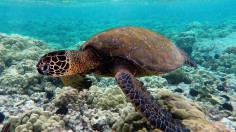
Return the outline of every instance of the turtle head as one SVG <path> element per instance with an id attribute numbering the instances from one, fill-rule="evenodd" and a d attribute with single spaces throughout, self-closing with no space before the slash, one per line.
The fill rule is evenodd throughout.
<path id="1" fill-rule="evenodd" d="M 40 59 L 37 65 L 36 66 L 39 73 L 43 75 L 50 75 L 56 77 L 64 76 L 68 75 L 72 75 L 73 74 L 71 70 L 70 69 L 71 67 L 70 62 L 70 58 L 69 58 L 67 53 L 68 51 L 63 50 L 61 51 L 57 51 L 46 54 L 40 58 Z"/>

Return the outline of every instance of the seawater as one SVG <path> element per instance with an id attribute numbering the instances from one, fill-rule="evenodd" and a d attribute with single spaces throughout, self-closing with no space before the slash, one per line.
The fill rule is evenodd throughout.
<path id="1" fill-rule="evenodd" d="M 86 129 L 102 131 L 108 129 L 110 132 L 114 124 L 110 117 L 101 116 L 102 119 L 94 113 L 99 112 L 104 114 L 104 109 L 109 109 L 105 113 L 112 114 L 121 118 L 125 116 L 118 112 L 123 111 L 133 114 L 134 110 L 126 106 L 126 99 L 119 89 L 113 78 L 102 78 L 89 75 L 94 87 L 86 88 L 87 92 L 81 94 L 79 98 L 77 97 L 78 91 L 69 87 L 65 88 L 61 81 L 57 78 L 52 78 L 39 75 L 36 69 L 36 65 L 41 55 L 54 50 L 70 49 L 77 50 L 87 40 L 94 35 L 102 31 L 112 28 L 122 26 L 138 26 L 152 30 L 160 33 L 168 38 L 187 53 L 192 60 L 197 63 L 197 68 L 182 67 L 175 72 L 159 76 L 139 78 L 145 85 L 148 90 L 156 97 L 156 93 L 160 91 L 164 88 L 187 98 L 197 103 L 206 116 L 213 122 L 220 122 L 231 129 L 236 129 L 236 57 L 236 0 L 0 0 L 0 132 L 3 127 L 3 123 L 7 123 L 12 116 L 17 116 L 21 120 L 22 115 L 33 110 L 38 110 L 41 112 L 45 110 L 57 113 L 61 111 L 67 114 L 68 119 L 63 119 L 66 123 L 65 130 L 81 131 Z M 61 100 L 69 98 L 69 104 L 58 106 L 53 106 L 59 97 Z M 91 126 L 91 122 L 98 122 L 98 125 Z M 150 126 L 146 127 L 145 123 L 141 124 L 149 130 Z M 116 125 L 123 125 L 122 123 L 116 123 Z M 100 118 L 102 126 L 99 124 Z M 75 98 L 79 100 L 74 102 Z M 94 109 L 98 107 L 102 109 Z M 76 112 L 73 108 L 77 108 Z M 80 100 L 82 104 L 78 103 Z M 203 129 L 208 127 L 198 129 Z"/>
<path id="2" fill-rule="evenodd" d="M 4 0 L 0 2 L 0 32 L 9 33 L 15 33 L 28 36 L 42 40 L 48 43 L 52 43 L 57 45 L 61 48 L 66 48 L 80 41 L 85 41 L 93 35 L 106 29 L 121 26 L 139 26 L 148 28 L 166 35 L 170 38 L 172 37 L 167 33 L 173 30 L 179 31 L 183 30 L 186 25 L 194 21 L 209 23 L 213 25 L 221 23 L 228 20 L 233 20 L 235 23 L 236 7 L 236 1 L 232 0 L 182 0 L 148 0 L 136 1 L 132 0 L 128 1 L 111 0 L 101 1 L 68 1 L 57 1 L 35 0 L 31 1 L 23 0 Z"/>

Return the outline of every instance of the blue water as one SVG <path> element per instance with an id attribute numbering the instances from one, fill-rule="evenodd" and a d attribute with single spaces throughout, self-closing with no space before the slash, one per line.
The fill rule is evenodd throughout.
<path id="1" fill-rule="evenodd" d="M 41 55 L 53 50 L 43 44 L 47 44 L 56 49 L 73 49 L 78 48 L 77 43 L 81 44 L 95 34 L 110 28 L 121 26 L 138 26 L 150 29 L 160 33 L 164 35 L 176 44 L 179 48 L 183 49 L 198 66 L 198 68 L 183 68 L 175 73 L 161 76 L 160 79 L 154 78 L 144 79 L 144 83 L 150 91 L 156 94 L 160 87 L 166 88 L 174 92 L 181 91 L 183 92 L 177 93 L 198 102 L 207 117 L 213 121 L 218 121 L 221 119 L 236 115 L 236 104 L 235 102 L 236 90 L 236 9 L 236 0 L 0 0 L 0 132 L 4 122 L 8 121 L 10 116 L 18 116 L 26 111 L 38 108 L 42 109 L 54 104 L 48 97 L 42 97 L 46 94 L 54 97 L 56 89 L 64 87 L 58 78 L 52 78 L 39 75 L 35 67 Z M 89 110 L 85 107 L 75 112 L 81 114 L 76 115 L 72 112 L 69 116 L 73 116 L 72 121 L 66 121 L 66 128 L 75 130 L 74 129 L 82 126 L 88 128 L 83 124 L 91 124 L 90 121 L 83 123 L 95 115 L 84 114 L 86 120 L 82 119 L 83 109 L 89 111 L 96 105 L 88 104 Z M 114 88 L 118 86 L 113 81 L 95 77 L 93 85 L 106 88 L 107 87 Z M 27 36 L 44 41 L 45 43 L 28 39 L 14 35 L 9 36 L 1 33 L 14 34 L 18 34 L 23 36 Z M 119 109 L 115 108 L 112 112 L 122 116 Z M 31 108 L 31 103 L 26 103 L 30 100 L 36 103 Z M 228 124 L 235 124 L 235 118 Z M 79 97 L 85 97 L 90 93 L 86 91 L 86 96 L 82 95 Z M 103 90 L 98 97 L 102 97 Z M 82 103 L 74 105 L 80 107 Z M 235 125 L 230 127 L 235 130 Z M 89 102 L 87 98 L 83 102 Z M 36 98 L 37 94 L 42 95 Z M 75 94 L 71 94 L 70 99 Z"/>
<path id="2" fill-rule="evenodd" d="M 236 0 L 192 0 L 164 0 L 154 1 L 146 0 L 136 1 L 132 0 L 127 2 L 118 0 L 90 1 L 76 1 L 76 0 L 69 2 L 66 1 L 62 2 L 58 0 L 51 1 L 41 0 L 33 0 L 29 1 L 25 0 L 2 0 L 0 3 L 0 32 L 9 33 L 15 33 L 32 37 L 43 40 L 49 44 L 59 45 L 57 47 L 68 47 L 80 41 L 85 41 L 97 32 L 113 27 L 130 25 L 146 27 L 161 33 L 171 39 L 172 35 L 168 33 L 174 30 L 178 32 L 182 31 L 186 25 L 194 21 L 216 25 L 231 20 L 236 21 Z"/>

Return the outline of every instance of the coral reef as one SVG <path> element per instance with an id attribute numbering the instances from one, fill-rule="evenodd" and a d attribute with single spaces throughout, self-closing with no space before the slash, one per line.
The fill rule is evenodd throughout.
<path id="1" fill-rule="evenodd" d="M 162 77 L 167 79 L 167 81 L 169 84 L 173 84 L 175 85 L 180 83 L 183 82 L 186 84 L 190 84 L 191 82 L 190 78 L 189 78 L 187 73 L 184 69 L 183 71 L 183 68 L 180 68 L 170 73 L 163 75 Z"/>
<path id="2" fill-rule="evenodd" d="M 212 112 L 215 114 L 211 115 L 207 114 L 207 116 L 214 120 L 219 120 L 218 118 L 226 116 L 229 116 L 235 113 L 235 105 L 233 105 L 235 93 L 236 84 L 235 82 L 236 78 L 234 74 L 227 74 L 219 72 L 208 71 L 208 70 L 202 67 L 199 67 L 199 68 L 189 72 L 187 77 L 191 80 L 191 84 L 189 85 L 182 83 L 181 83 L 176 87 L 183 90 L 182 94 L 196 101 L 204 102 L 204 103 L 208 105 L 201 104 L 205 109 L 206 113 L 211 113 L 212 109 L 211 107 L 215 108 L 218 107 L 217 111 Z M 173 90 L 173 91 L 177 88 L 173 86 L 169 88 Z"/>
<path id="3" fill-rule="evenodd" d="M 220 79 L 220 78 L 215 75 L 216 73 L 199 68 L 199 69 L 192 72 L 189 78 L 191 78 L 191 80 L 193 80 L 192 88 L 202 93 L 203 95 L 204 93 L 209 94 L 213 93 L 217 90 L 216 89 L 217 86 L 222 84 L 221 80 Z"/>
<path id="4" fill-rule="evenodd" d="M 212 57 L 196 57 L 197 61 L 202 62 L 201 65 L 207 68 L 208 68 L 213 71 L 223 72 L 226 73 L 231 74 L 236 72 L 236 65 L 235 65 L 236 63 L 235 58 L 236 60 L 236 56 L 235 54 L 221 53 L 219 54 L 215 54 L 214 57 L 210 58 Z M 198 56 L 200 55 L 197 55 L 198 53 L 195 55 Z M 216 56 L 218 57 L 215 57 Z"/>
<path id="5" fill-rule="evenodd" d="M 100 131 L 109 130 L 111 126 L 117 120 L 115 119 L 119 117 L 120 116 L 119 111 L 123 111 L 122 108 L 118 107 L 112 110 L 113 104 L 105 102 L 101 102 L 100 104 L 106 108 L 102 109 L 103 107 L 96 108 L 97 104 L 94 104 L 92 98 L 95 100 L 95 99 L 98 94 L 100 98 L 101 96 L 101 100 L 105 100 L 105 97 L 109 97 L 105 94 L 110 94 L 108 91 L 112 91 L 112 89 L 111 89 L 106 92 L 104 92 L 104 89 L 95 88 L 95 86 L 92 86 L 91 90 L 84 89 L 83 91 L 79 91 L 79 93 L 77 90 L 70 87 L 65 87 L 62 89 L 57 91 L 54 99 L 48 104 L 44 106 L 46 110 L 51 111 L 54 113 L 60 109 L 61 105 L 66 106 L 68 109 L 68 113 L 61 115 L 68 129 L 75 131 L 91 131 L 95 130 Z M 122 106 L 122 103 L 114 101 L 110 100 L 108 101 L 115 102 L 118 106 Z M 97 94 L 95 92 L 96 90 Z M 103 110 L 106 109 L 108 110 Z"/>
<path id="6" fill-rule="evenodd" d="M 209 68 L 209 70 L 216 71 L 218 71 L 230 74 L 235 73 L 236 73 L 235 67 L 236 67 L 235 57 L 234 50 L 236 38 L 234 37 L 236 34 L 236 32 L 232 32 L 227 36 L 223 38 L 207 39 L 209 38 L 204 39 L 200 39 L 194 44 L 193 49 L 192 55 L 197 64 L 201 64 L 204 67 Z"/>
<path id="7" fill-rule="evenodd" d="M 45 111 L 41 112 L 37 111 L 31 111 L 29 112 L 24 114 L 23 116 L 19 117 L 11 117 L 7 123 L 4 125 L 10 125 L 10 130 L 13 131 L 17 132 L 36 131 L 46 132 L 51 131 L 61 132 L 65 132 L 65 124 L 63 120 L 58 116 L 57 115 L 53 115 L 51 112 Z"/>
<path id="8" fill-rule="evenodd" d="M 161 104 L 171 112 L 174 117 L 185 120 L 190 119 L 199 119 L 206 120 L 207 118 L 204 114 L 204 113 L 200 111 L 202 109 L 196 105 L 188 100 L 184 98 L 184 97 L 177 94 L 173 93 L 168 90 L 162 89 L 157 94 L 157 98 Z"/>
<path id="9" fill-rule="evenodd" d="M 129 106 L 124 109 L 125 113 L 121 113 L 124 115 L 120 117 L 119 117 L 113 125 L 112 128 L 113 131 L 125 132 L 138 131 L 142 130 L 143 129 L 147 130 L 151 130 L 150 124 L 148 127 L 146 120 L 142 120 L 142 116 L 137 112 L 134 111 L 134 107 L 133 109 L 132 106 Z M 145 126 L 147 127 L 144 127 Z"/>
<path id="10" fill-rule="evenodd" d="M 153 90 L 154 89 L 160 88 L 168 86 L 168 83 L 166 79 L 161 77 L 162 76 L 153 76 L 149 77 L 142 77 L 138 78 L 141 79 L 139 80 L 143 82 L 146 88 L 150 89 L 151 93 Z"/>
<path id="11" fill-rule="evenodd" d="M 210 39 L 223 38 L 227 36 L 231 33 L 232 33 L 233 29 L 232 31 L 233 28 L 231 24 L 222 23 L 215 25 L 213 25 L 209 23 L 202 23 L 195 21 L 191 23 L 190 23 L 185 26 L 184 31 L 191 31 L 195 33 L 197 39 L 198 38 L 205 38 Z"/>
<path id="12" fill-rule="evenodd" d="M 79 100 L 79 95 L 77 94 L 79 94 L 77 90 L 70 87 L 65 87 L 62 89 L 58 89 L 56 92 L 55 98 L 52 101 L 53 105 L 54 103 L 56 107 L 59 107 L 64 105 L 65 106 L 66 106 Z"/>
<path id="13" fill-rule="evenodd" d="M 184 124 L 187 125 L 190 130 L 196 132 L 209 131 L 220 132 L 223 128 L 223 130 L 227 130 L 231 131 L 231 130 L 222 125 L 220 125 L 217 127 L 215 127 L 214 123 L 211 123 L 207 118 L 203 112 L 201 112 L 202 108 L 197 105 L 196 105 L 185 99 L 181 96 L 177 94 L 171 93 L 170 91 L 166 90 L 160 90 L 157 94 L 158 99 L 160 103 L 161 103 L 171 112 L 174 117 L 182 119 Z"/>
<path id="14" fill-rule="evenodd" d="M 192 50 L 193 50 L 192 48 L 194 44 L 197 40 L 196 39 L 196 34 L 192 31 L 187 31 L 185 32 L 181 32 L 178 36 L 176 41 L 176 45 L 183 49 L 184 50 L 188 53 L 191 54 Z"/>
<path id="15" fill-rule="evenodd" d="M 174 117 L 183 120 L 183 123 L 187 125 L 191 130 L 192 131 L 200 132 L 201 131 L 214 131 L 219 132 L 223 129 L 226 130 L 231 131 L 231 129 L 229 129 L 222 125 L 218 124 L 217 123 L 217 128 L 215 128 L 215 124 L 210 122 L 207 117 L 202 111 L 203 110 L 199 105 L 194 103 L 189 100 L 185 99 L 184 97 L 177 94 L 175 94 L 169 91 L 161 88 L 157 94 L 157 100 L 166 108 L 171 112 Z M 112 127 L 113 131 L 129 132 L 134 131 L 138 131 L 142 132 L 149 131 L 158 131 L 156 132 L 160 131 L 152 128 L 149 123 L 146 122 L 138 113 L 133 110 L 129 111 L 128 113 L 124 113 L 125 116 L 118 117 L 115 123 Z M 125 106 L 124 110 L 128 108 L 129 109 L 131 109 Z"/>
<path id="16" fill-rule="evenodd" d="M 20 116 L 26 112 L 27 112 L 34 109 L 37 110 L 41 110 L 44 108 L 37 107 L 41 104 L 42 104 L 44 99 L 46 99 L 42 96 L 42 92 L 39 97 L 40 97 L 40 100 L 35 101 L 30 99 L 30 97 L 26 95 L 20 95 L 16 94 L 12 95 L 1 95 L 0 98 L 0 111 L 4 113 L 6 115 L 6 119 L 10 118 L 8 117 L 13 115 L 16 116 Z M 33 94 L 32 96 L 34 96 Z"/>
<path id="17" fill-rule="evenodd" d="M 88 103 L 90 103 L 97 108 L 102 108 L 100 109 L 105 110 L 119 108 L 123 108 L 127 105 L 126 102 L 126 98 L 120 89 L 116 87 L 116 88 L 111 89 L 107 89 L 101 88 L 95 86 L 91 86 L 89 91 L 88 94 Z"/>
<path id="18" fill-rule="evenodd" d="M 0 33 L 0 112 L 5 115 L 5 119 L 2 123 L 11 123 L 11 129 L 17 131 L 50 131 L 53 129 L 57 131 L 121 131 L 125 132 L 132 131 L 160 131 L 153 129 L 147 121 L 143 119 L 141 115 L 136 112 L 135 109 L 127 100 L 116 84 L 114 78 L 102 78 L 91 75 L 86 76 L 92 80 L 92 86 L 88 89 L 84 89 L 79 91 L 70 87 L 64 87 L 58 78 L 51 78 L 38 75 L 35 66 L 40 56 L 55 49 L 48 46 L 71 49 L 79 49 L 81 44 L 93 34 L 106 29 L 98 24 L 89 22 L 90 28 L 82 27 L 75 29 L 77 31 L 71 32 L 73 27 L 78 26 L 77 20 L 72 20 L 71 18 L 65 21 L 72 22 L 71 26 L 60 25 L 55 19 L 55 24 L 51 27 L 52 22 L 48 22 L 49 26 L 44 30 L 37 28 L 28 34 L 39 34 L 39 36 L 51 44 L 47 44 L 42 41 L 14 34 L 10 35 Z M 187 51 L 196 62 L 199 68 L 193 69 L 184 67 L 165 75 L 139 78 L 144 84 L 151 94 L 155 96 L 160 103 L 172 113 L 174 117 L 180 119 L 193 131 L 233 131 L 236 127 L 235 121 L 236 109 L 236 89 L 236 57 L 235 44 L 236 40 L 235 35 L 235 26 L 230 26 L 224 23 L 216 25 L 212 25 L 208 23 L 193 22 L 185 26 L 183 30 L 174 29 L 166 26 L 161 23 L 145 20 L 143 26 L 162 33 L 177 43 L 177 45 Z M 122 21 L 114 20 L 120 25 L 126 22 Z M 177 93 L 177 94 L 161 89 L 163 88 L 168 89 Z M 109 24 L 106 28 L 115 26 L 113 24 Z M 48 31 L 55 27 L 59 27 L 53 31 Z M 32 23 L 29 27 L 35 29 Z M 88 23 L 84 19 L 81 23 Z M 129 23 L 142 23 L 138 21 Z M 168 23 L 174 23 L 171 19 Z M 182 96 L 188 97 L 188 100 Z M 0 129 L 2 128 L 2 124 L 0 124 Z"/>
<path id="19" fill-rule="evenodd" d="M 53 50 L 53 49 L 48 46 L 43 42 L 35 39 L 14 34 L 10 35 L 4 34 L 0 34 L 0 57 L 1 55 L 0 64 L 0 81 L 2 92 L 1 94 L 32 94 L 35 92 L 45 91 L 47 92 L 55 90 L 57 86 L 63 86 L 58 79 L 43 77 L 37 74 L 35 67 L 35 65 L 40 56 L 43 54 Z"/>
<path id="20" fill-rule="evenodd" d="M 178 46 L 183 49 L 190 55 L 191 55 L 193 51 L 195 55 L 196 53 L 203 54 L 210 57 L 215 55 L 214 54 L 218 53 L 226 48 L 232 45 L 236 45 L 234 40 L 236 39 L 231 36 L 235 36 L 235 32 L 233 32 L 233 27 L 229 24 L 222 23 L 217 25 L 212 25 L 209 23 L 201 23 L 196 21 L 191 23 L 190 23 L 185 26 L 184 30 L 177 34 L 179 35 L 173 39 L 174 41 L 177 45 Z M 202 56 L 200 57 L 204 56 L 205 55 L 200 55 Z"/>
<path id="21" fill-rule="evenodd" d="M 232 90 L 236 88 L 236 83 L 234 82 L 236 78 L 234 75 L 235 74 L 226 74 L 221 72 L 217 72 L 209 71 L 202 67 L 201 69 L 199 66 L 199 69 L 190 72 L 189 77 L 192 81 L 192 83 L 191 88 L 192 88 L 202 93 L 205 93 L 210 94 L 218 92 L 217 86 L 222 86 L 228 89 L 228 90 Z M 227 91 L 226 89 L 225 91 Z"/>
<path id="22" fill-rule="evenodd" d="M 236 55 L 236 46 L 234 46 L 226 48 L 223 52 L 230 54 L 232 54 Z"/>
<path id="23" fill-rule="evenodd" d="M 198 31 L 206 26 L 207 25 L 200 22 L 196 21 L 194 21 L 188 24 L 184 27 L 184 30 L 188 31 L 192 30 L 190 31 L 196 31 L 194 32 Z"/>

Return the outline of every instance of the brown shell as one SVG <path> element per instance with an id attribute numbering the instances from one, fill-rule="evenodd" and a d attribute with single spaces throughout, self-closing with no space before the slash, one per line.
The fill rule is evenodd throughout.
<path id="1" fill-rule="evenodd" d="M 98 50 L 102 54 L 113 57 L 119 57 L 124 58 L 133 62 L 139 66 L 144 69 L 139 69 L 146 71 L 145 73 L 155 74 L 156 73 L 163 73 L 171 71 L 181 66 L 184 62 L 184 58 L 181 53 L 179 49 L 168 39 L 162 35 L 157 33 L 153 31 L 138 27 L 120 27 L 118 28 L 114 28 L 100 33 L 94 36 L 85 43 L 83 44 L 81 49 L 84 50 L 89 46 L 91 46 Z"/>

